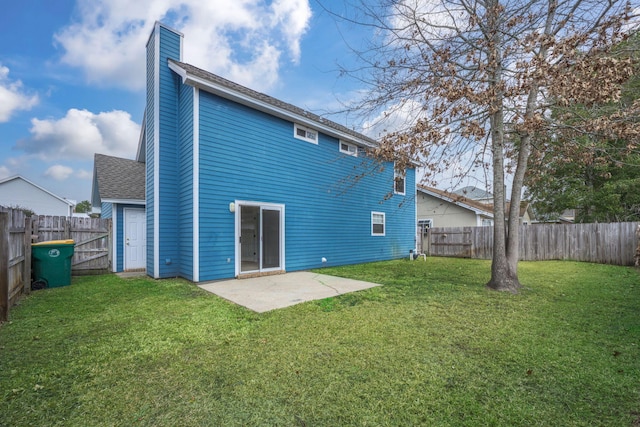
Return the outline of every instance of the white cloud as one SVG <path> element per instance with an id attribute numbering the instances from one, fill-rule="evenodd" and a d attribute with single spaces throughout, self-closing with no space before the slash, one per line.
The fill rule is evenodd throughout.
<path id="1" fill-rule="evenodd" d="M 29 154 L 36 155 L 43 160 L 51 161 L 58 159 L 64 159 L 91 160 L 96 152 L 111 155 L 131 158 L 135 153 L 139 137 L 140 125 L 132 121 L 129 113 L 117 110 L 95 114 L 87 110 L 69 109 L 65 117 L 58 119 L 32 119 L 31 137 L 17 143 L 15 147 Z"/>
<path id="2" fill-rule="evenodd" d="M 93 173 L 90 171 L 82 169 L 76 171 L 75 176 L 80 179 L 87 180 L 92 179 L 93 177 Z"/>
<path id="3" fill-rule="evenodd" d="M 393 4 L 388 25 L 396 30 L 401 37 L 387 33 L 389 43 L 404 47 L 408 40 L 415 40 L 413 33 L 419 29 L 421 37 L 436 43 L 454 35 L 457 29 L 467 28 L 469 21 L 469 14 L 464 7 L 451 2 L 436 0 L 402 0 Z"/>
<path id="4" fill-rule="evenodd" d="M 155 21 L 159 20 L 184 33 L 184 61 L 260 90 L 270 88 L 277 80 L 280 60 L 285 53 L 295 63 L 300 59 L 300 41 L 307 28 L 312 13 L 307 0 L 276 0 L 270 4 L 265 0 L 218 0 L 214 2 L 198 0 L 165 0 L 143 1 L 117 0 L 84 0 L 79 3 L 77 21 L 64 28 L 55 35 L 55 40 L 64 50 L 62 62 L 82 69 L 88 82 L 110 86 L 117 86 L 135 90 L 143 89 L 145 80 L 145 45 Z"/>
<path id="5" fill-rule="evenodd" d="M 3 179 L 8 177 L 12 175 L 11 171 L 8 167 L 4 166 L 0 166 L 0 179 Z"/>
<path id="6" fill-rule="evenodd" d="M 57 181 L 63 181 L 73 174 L 73 169 L 67 166 L 57 164 L 50 167 L 44 172 L 44 176 L 51 178 Z"/>
<path id="7" fill-rule="evenodd" d="M 11 81 L 8 76 L 10 68 L 0 65 L 0 123 L 9 121 L 10 118 L 15 111 L 22 110 L 29 110 L 39 102 L 38 95 L 30 95 L 24 92 L 23 86 L 21 80 Z"/>
<path id="8" fill-rule="evenodd" d="M 300 49 L 300 37 L 305 33 L 311 15 L 311 11 L 307 0 L 276 0 L 271 7 L 273 11 L 273 16 L 276 22 L 275 26 L 281 26 L 283 34 L 287 40 L 292 56 L 293 63 L 298 63 L 301 52 Z"/>

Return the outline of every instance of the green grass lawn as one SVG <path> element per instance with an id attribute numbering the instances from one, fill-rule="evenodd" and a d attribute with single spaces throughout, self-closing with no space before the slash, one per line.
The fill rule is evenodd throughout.
<path id="1" fill-rule="evenodd" d="M 292 426 L 624 426 L 637 425 L 640 414 L 640 273 L 632 268 L 568 262 L 520 263 L 520 277 L 525 289 L 518 295 L 488 291 L 482 285 L 490 278 L 488 261 L 430 258 L 425 262 L 398 261 L 325 269 L 321 272 L 382 283 L 382 287 L 260 314 L 233 305 L 182 280 L 122 279 L 112 276 L 74 278 L 72 286 L 35 292 L 11 311 L 11 321 L 0 327 L 0 426 Z"/>

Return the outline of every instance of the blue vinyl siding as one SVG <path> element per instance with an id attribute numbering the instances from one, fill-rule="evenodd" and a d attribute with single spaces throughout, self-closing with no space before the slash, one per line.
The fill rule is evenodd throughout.
<path id="1" fill-rule="evenodd" d="M 178 121 L 178 85 L 179 79 L 168 67 L 168 58 L 180 60 L 180 36 L 162 25 L 160 31 L 161 44 L 159 77 L 160 81 L 159 142 L 160 146 L 159 155 L 159 200 L 155 200 L 159 207 L 159 238 L 160 277 L 170 277 L 178 275 L 180 263 L 178 233 L 176 233 L 176 225 L 178 221 L 178 188 L 177 153 Z"/>
<path id="2" fill-rule="evenodd" d="M 116 271 L 120 272 L 124 271 L 124 253 L 125 249 L 124 228 L 124 216 L 123 205 L 115 204 L 114 207 L 117 213 L 116 216 L 116 231 L 114 240 L 113 244 L 118 246 L 115 259 L 112 261 L 116 263 Z"/>
<path id="3" fill-rule="evenodd" d="M 234 277 L 234 263 L 227 263 L 227 258 L 234 260 L 235 252 L 234 214 L 229 212 L 228 205 L 235 200 L 285 204 L 285 233 L 286 271 L 320 267 L 322 257 L 327 258 L 329 266 L 403 257 L 415 246 L 415 203 L 412 191 L 416 187 L 414 170 L 408 171 L 406 179 L 407 196 L 389 195 L 393 190 L 393 164 L 388 164 L 379 172 L 380 166 L 371 160 L 344 155 L 338 150 L 338 140 L 320 133 L 318 145 L 294 138 L 292 123 L 201 91 L 200 104 L 200 280 Z M 371 236 L 371 211 L 386 212 L 386 236 Z M 363 174 L 359 180 L 354 177 Z"/>
<path id="4" fill-rule="evenodd" d="M 107 202 L 102 202 L 101 205 L 101 212 L 100 214 L 101 218 L 105 218 L 105 219 L 113 217 L 112 216 L 112 204 Z"/>
<path id="5" fill-rule="evenodd" d="M 155 55 L 155 38 L 152 33 L 147 46 L 147 73 L 146 116 L 145 131 L 146 139 L 145 143 L 146 149 L 146 188 L 147 224 L 147 274 L 154 277 L 154 255 L 153 257 L 155 235 L 153 216 L 155 204 L 154 195 L 154 162 L 155 158 L 154 149 L 155 122 L 154 107 L 154 102 L 155 98 L 154 89 L 155 75 L 154 77 Z"/>
<path id="6" fill-rule="evenodd" d="M 193 281 L 193 93 L 194 89 L 190 86 L 180 85 L 179 114 L 179 142 L 178 149 L 179 191 L 178 204 L 180 208 L 178 217 L 180 261 L 180 275 Z"/>
<path id="7" fill-rule="evenodd" d="M 155 29 L 147 48 L 147 156 L 146 160 L 147 174 L 147 228 L 148 232 L 147 247 L 147 274 L 158 277 L 169 277 L 178 275 L 180 267 L 180 250 L 177 230 L 179 203 L 178 148 L 178 101 L 179 79 L 168 67 L 168 58 L 180 60 L 181 36 L 175 32 L 159 24 Z M 158 59 L 156 56 L 156 36 L 155 30 L 159 32 L 160 43 Z M 159 259 L 159 271 L 154 271 L 154 258 Z M 159 94 L 154 94 L 156 78 L 159 83 Z M 159 252 L 154 254 L 156 238 L 159 244 Z M 158 224 L 155 224 L 155 210 L 158 210 Z M 158 138 L 158 147 L 154 147 L 154 137 Z M 154 179 L 158 180 L 158 188 L 154 188 Z M 158 104 L 158 112 L 154 111 L 156 100 Z M 154 225 L 158 228 L 158 235 L 156 236 Z M 154 123 L 157 114 L 159 123 Z M 154 75 L 158 64 L 158 75 Z M 156 189 L 158 200 L 154 199 Z M 158 164 L 158 172 L 153 168 Z M 157 151 L 158 158 L 154 157 Z M 158 99 L 153 98 L 157 95 Z"/>

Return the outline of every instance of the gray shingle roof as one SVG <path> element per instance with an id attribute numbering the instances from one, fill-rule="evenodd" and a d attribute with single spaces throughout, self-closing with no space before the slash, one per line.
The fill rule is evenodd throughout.
<path id="1" fill-rule="evenodd" d="M 99 154 L 95 154 L 94 161 L 95 171 L 98 185 L 98 189 L 101 199 L 134 200 L 145 200 L 145 164 L 138 161 Z"/>
<path id="2" fill-rule="evenodd" d="M 221 86 L 248 97 L 266 103 L 275 107 L 303 117 L 333 129 L 339 132 L 349 135 L 355 139 L 360 141 L 367 145 L 378 145 L 377 141 L 351 129 L 313 113 L 296 106 L 277 99 L 263 93 L 258 92 L 214 74 L 201 69 L 189 64 L 169 59 L 170 62 L 175 64 L 191 75 L 215 85 Z"/>
<path id="3" fill-rule="evenodd" d="M 476 200 L 493 199 L 493 194 L 481 189 L 474 186 L 466 186 L 468 187 L 461 188 L 452 192 L 454 193 L 463 196 L 469 199 Z"/>
<path id="4" fill-rule="evenodd" d="M 485 204 L 469 198 L 466 195 L 455 192 L 450 192 L 418 184 L 417 187 L 418 191 L 425 191 L 433 193 L 442 198 L 443 200 L 448 201 L 457 205 L 465 205 L 477 210 L 482 211 L 488 215 L 493 215 L 493 204 Z"/>

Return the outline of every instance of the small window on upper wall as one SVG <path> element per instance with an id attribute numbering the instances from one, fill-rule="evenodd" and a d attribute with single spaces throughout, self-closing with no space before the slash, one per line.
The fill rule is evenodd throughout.
<path id="1" fill-rule="evenodd" d="M 371 232 L 372 236 L 385 236 L 385 213 L 381 212 L 371 212 Z"/>
<path id="2" fill-rule="evenodd" d="M 314 130 L 294 123 L 294 137 L 311 143 L 318 144 L 318 133 Z"/>
<path id="3" fill-rule="evenodd" d="M 401 195 L 405 195 L 405 175 L 406 175 L 405 171 L 400 171 L 394 167 L 394 193 L 397 194 Z"/>
<path id="4" fill-rule="evenodd" d="M 357 146 L 340 140 L 339 144 L 340 148 L 340 152 L 353 156 L 357 156 Z"/>

